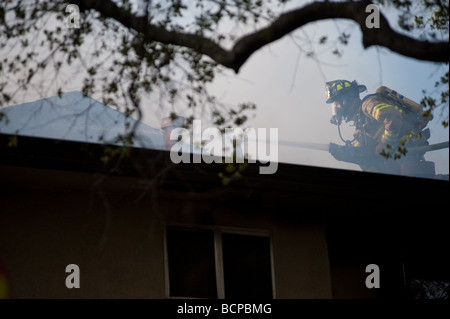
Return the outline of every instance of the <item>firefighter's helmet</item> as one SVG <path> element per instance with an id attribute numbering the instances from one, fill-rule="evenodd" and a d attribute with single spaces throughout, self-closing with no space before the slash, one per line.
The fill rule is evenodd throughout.
<path id="1" fill-rule="evenodd" d="M 336 80 L 332 81 L 326 82 L 326 89 L 327 99 L 326 103 L 330 104 L 340 97 L 347 94 L 349 92 L 354 92 L 361 93 L 367 90 L 366 85 L 360 85 L 355 81 L 350 82 L 346 80 Z"/>
<path id="2" fill-rule="evenodd" d="M 334 81 L 326 82 L 326 88 L 327 98 L 326 103 L 332 103 L 332 117 L 330 121 L 331 123 L 336 125 L 340 125 L 343 119 L 347 122 L 353 119 L 356 109 L 357 105 L 356 101 L 359 101 L 359 94 L 367 89 L 365 85 L 360 85 L 355 81 L 350 82 L 346 80 L 336 80 Z"/>

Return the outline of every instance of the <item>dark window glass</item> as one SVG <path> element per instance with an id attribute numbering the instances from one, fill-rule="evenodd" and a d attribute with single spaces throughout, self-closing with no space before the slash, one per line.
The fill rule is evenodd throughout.
<path id="1" fill-rule="evenodd" d="M 212 230 L 204 230 L 169 227 L 167 230 L 167 241 L 170 291 L 170 296 L 177 297 L 210 298 L 217 298 L 214 246 L 214 234 Z"/>
<path id="2" fill-rule="evenodd" d="M 225 298 L 265 298 L 269 299 L 273 297 L 272 290 L 270 250 L 270 242 L 268 237 L 222 233 L 222 240 L 223 261 L 224 275 Z"/>

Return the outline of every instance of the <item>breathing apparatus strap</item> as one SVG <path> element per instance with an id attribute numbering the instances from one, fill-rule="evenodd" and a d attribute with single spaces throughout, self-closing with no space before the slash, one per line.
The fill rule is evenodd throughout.
<path id="1" fill-rule="evenodd" d="M 354 137 L 354 139 L 350 141 L 351 140 L 345 140 L 342 136 L 340 128 L 341 123 L 337 124 L 339 136 L 342 141 L 347 145 L 351 145 L 356 139 L 356 137 Z"/>

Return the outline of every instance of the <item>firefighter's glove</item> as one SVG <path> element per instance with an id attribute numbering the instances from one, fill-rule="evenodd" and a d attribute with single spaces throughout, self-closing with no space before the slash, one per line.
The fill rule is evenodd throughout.
<path id="1" fill-rule="evenodd" d="M 330 143 L 329 146 L 329 152 L 335 159 L 340 161 L 344 160 L 345 154 L 346 153 L 345 150 L 348 146 L 342 146 L 334 143 Z"/>
<path id="2" fill-rule="evenodd" d="M 354 163 L 359 163 L 364 157 L 366 153 L 365 149 L 361 147 L 356 147 L 349 145 L 347 145 L 343 146 L 332 143 L 330 143 L 329 148 L 329 152 L 336 160 Z"/>

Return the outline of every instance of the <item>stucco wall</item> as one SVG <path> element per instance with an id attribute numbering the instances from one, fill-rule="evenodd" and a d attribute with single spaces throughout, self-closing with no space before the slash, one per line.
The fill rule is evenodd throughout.
<path id="1" fill-rule="evenodd" d="M 213 201 L 202 202 L 194 200 L 186 201 L 180 200 L 180 195 L 171 197 L 169 192 L 160 194 L 139 179 L 119 177 L 102 180 L 97 175 L 39 169 L 9 167 L 1 166 L 0 171 L 1 204 L 0 213 L 0 257 L 8 271 L 12 287 L 12 298 L 165 298 L 164 245 L 164 228 L 166 223 L 243 228 L 269 231 L 272 239 L 274 273 L 277 298 L 331 298 L 330 272 L 324 228 L 317 224 L 294 225 L 275 221 L 268 217 L 260 217 L 256 214 L 247 215 L 236 209 L 232 210 Z M 80 268 L 80 289 L 68 289 L 64 283 L 69 274 L 64 271 L 68 264 L 77 264 Z"/>

